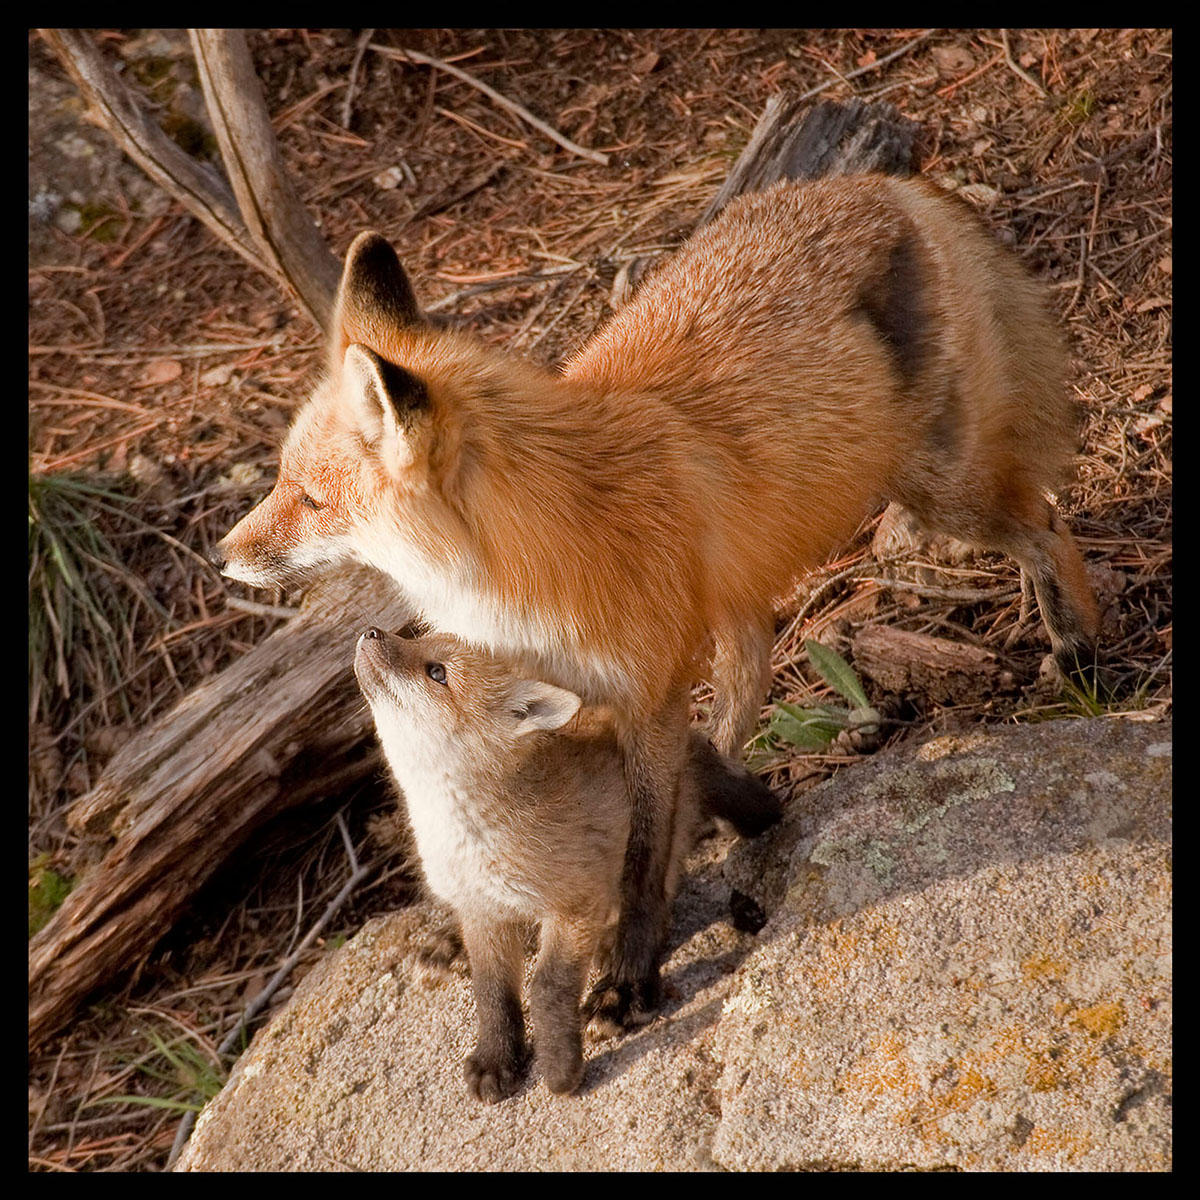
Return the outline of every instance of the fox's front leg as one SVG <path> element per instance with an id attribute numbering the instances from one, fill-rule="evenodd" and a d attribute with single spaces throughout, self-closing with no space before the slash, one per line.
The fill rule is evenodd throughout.
<path id="1" fill-rule="evenodd" d="M 475 1049 L 465 1062 L 464 1073 L 469 1092 L 477 1099 L 487 1103 L 494 1103 L 516 1093 L 524 1075 L 528 1059 L 520 997 L 524 940 L 522 926 L 516 922 L 485 923 L 473 918 L 464 918 L 462 926 L 463 939 L 470 961 L 478 1024 L 478 1037 Z"/>
<path id="2" fill-rule="evenodd" d="M 648 1022 L 660 1004 L 659 964 L 669 919 L 669 903 L 666 888 L 680 778 L 687 751 L 687 691 L 679 689 L 654 717 L 621 733 L 625 776 L 631 809 L 630 829 L 621 882 L 621 911 L 609 958 L 587 1005 L 589 1019 L 602 1032 L 611 1033 Z"/>

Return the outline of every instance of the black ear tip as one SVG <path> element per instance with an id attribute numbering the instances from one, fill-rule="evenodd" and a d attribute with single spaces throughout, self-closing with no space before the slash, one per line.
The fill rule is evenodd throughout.
<path id="1" fill-rule="evenodd" d="M 365 231 L 355 238 L 348 250 L 339 291 L 339 310 L 351 341 L 367 339 L 353 336 L 354 332 L 370 327 L 382 320 L 402 326 L 421 322 L 421 313 L 410 283 L 394 248 L 383 236 L 374 231 Z"/>
<path id="2" fill-rule="evenodd" d="M 398 257 L 393 247 L 382 235 L 375 231 L 369 230 L 360 233 L 355 237 L 347 253 L 346 260 L 347 269 L 364 265 L 399 265 Z"/>

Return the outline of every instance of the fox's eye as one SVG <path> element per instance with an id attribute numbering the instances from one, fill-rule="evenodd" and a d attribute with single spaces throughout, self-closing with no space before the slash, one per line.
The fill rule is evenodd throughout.
<path id="1" fill-rule="evenodd" d="M 301 504 L 315 511 L 323 508 L 324 506 L 318 502 L 305 492 L 301 492 L 300 501 Z"/>
<path id="2" fill-rule="evenodd" d="M 426 666 L 426 674 L 435 682 L 446 686 L 446 672 L 442 663 L 428 663 Z"/>

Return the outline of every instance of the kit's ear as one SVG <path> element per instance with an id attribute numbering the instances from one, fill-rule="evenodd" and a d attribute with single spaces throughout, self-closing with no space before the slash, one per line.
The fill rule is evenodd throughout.
<path id="1" fill-rule="evenodd" d="M 392 246 L 378 233 L 370 231 L 358 234 L 348 251 L 334 309 L 330 350 L 332 366 L 339 367 L 348 346 L 355 343 L 384 346 L 387 331 L 425 322 L 409 280 Z"/>
<path id="2" fill-rule="evenodd" d="M 575 716 L 582 702 L 579 696 L 567 690 L 536 680 L 517 680 L 510 691 L 508 701 L 509 709 L 517 723 L 517 731 L 522 734 L 540 730 L 552 730 L 559 729 Z"/>
<path id="3" fill-rule="evenodd" d="M 412 466 L 418 455 L 430 410 L 430 398 L 424 383 L 416 375 L 387 361 L 365 345 L 351 344 L 345 352 L 342 377 L 343 399 L 353 407 L 358 427 L 365 441 L 395 473 Z"/>

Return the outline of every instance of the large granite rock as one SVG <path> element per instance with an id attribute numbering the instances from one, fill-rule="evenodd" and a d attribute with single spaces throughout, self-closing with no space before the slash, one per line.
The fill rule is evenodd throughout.
<path id="1" fill-rule="evenodd" d="M 947 737 L 887 752 L 796 798 L 778 829 L 752 843 L 705 842 L 677 908 L 666 1017 L 621 1042 L 592 1045 L 582 1095 L 554 1098 L 535 1075 L 515 1098 L 488 1108 L 467 1098 L 460 1072 L 475 1030 L 467 979 L 431 973 L 413 958 L 431 915 L 421 907 L 373 922 L 306 978 L 288 1007 L 254 1039 L 225 1089 L 202 1113 L 180 1169 L 1000 1169 L 1161 1170 L 1170 1168 L 1170 725 L 1117 719 L 1060 721 Z M 731 892 L 738 912 L 768 917 L 757 936 L 734 930 L 728 917 Z"/>

